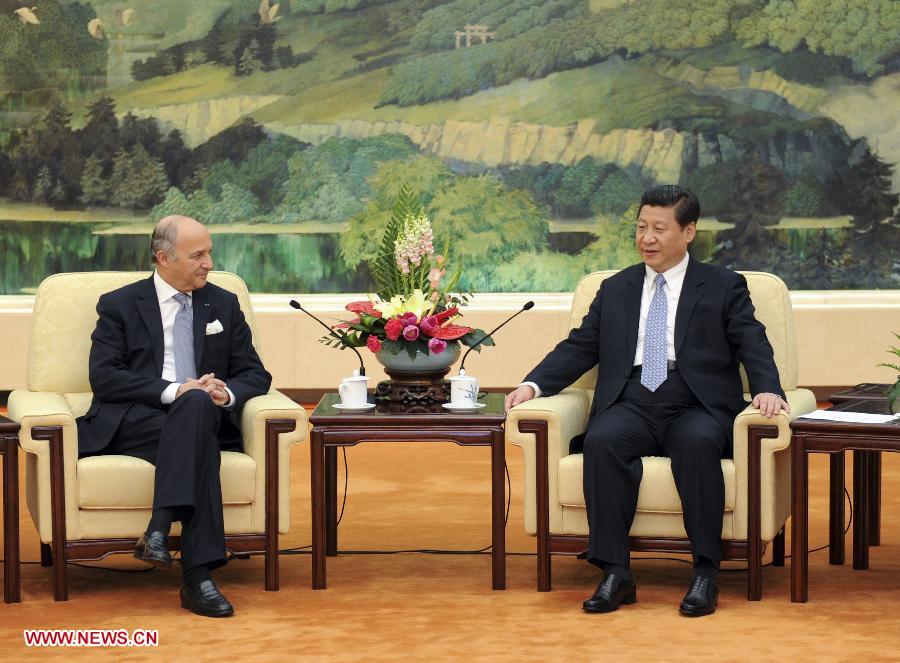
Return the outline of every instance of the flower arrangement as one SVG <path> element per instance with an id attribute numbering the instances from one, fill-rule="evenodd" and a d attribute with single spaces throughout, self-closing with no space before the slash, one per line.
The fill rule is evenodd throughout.
<path id="1" fill-rule="evenodd" d="M 900 399 L 900 375 L 898 375 L 897 380 L 886 390 L 885 394 L 889 401 L 889 405 L 892 411 L 896 413 L 895 405 Z M 900 374 L 900 364 L 888 363 L 879 363 L 878 366 L 882 366 L 894 369 Z M 900 347 L 895 347 L 891 346 L 887 352 L 900 358 Z M 899 341 L 900 339 L 900 334 L 893 332 Z"/>
<path id="2" fill-rule="evenodd" d="M 432 226 L 416 195 L 406 186 L 402 186 L 380 243 L 373 268 L 376 292 L 367 299 L 347 304 L 346 309 L 358 317 L 334 326 L 340 337 L 325 336 L 320 341 L 334 347 L 366 347 L 374 353 L 398 354 L 405 351 L 412 360 L 417 354 L 438 355 L 459 342 L 473 348 L 484 335 L 484 331 L 455 323 L 461 315 L 460 309 L 470 301 L 471 293 L 454 293 L 463 267 L 458 263 L 447 279 L 447 260 L 449 240 L 443 253 L 436 255 Z M 489 338 L 475 348 L 479 352 L 482 345 L 493 345 L 493 340 Z"/>

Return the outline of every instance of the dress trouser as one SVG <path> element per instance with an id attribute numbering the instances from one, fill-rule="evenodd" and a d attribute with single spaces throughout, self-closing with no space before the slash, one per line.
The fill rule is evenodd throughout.
<path id="1" fill-rule="evenodd" d="M 182 567 L 186 570 L 201 565 L 216 568 L 226 563 L 222 496 L 220 478 L 221 453 L 217 434 L 223 413 L 204 390 L 187 390 L 172 403 L 167 410 L 136 403 L 130 407 L 111 443 L 102 453 L 128 455 L 142 458 L 156 465 L 154 499 L 153 508 L 172 507 L 182 523 L 181 546 Z"/>
<path id="2" fill-rule="evenodd" d="M 669 371 L 666 381 L 653 393 L 640 384 L 640 365 L 632 372 L 618 401 L 590 421 L 584 442 L 584 489 L 590 533 L 588 559 L 597 564 L 605 562 L 627 567 L 629 562 L 629 532 L 635 516 L 643 468 L 641 456 L 665 456 L 671 458 L 673 474 L 682 505 L 685 530 L 691 541 L 694 557 L 703 556 L 718 566 L 721 559 L 721 533 L 723 523 L 725 492 L 720 460 L 730 451 L 727 434 L 695 397 L 676 368 Z"/>

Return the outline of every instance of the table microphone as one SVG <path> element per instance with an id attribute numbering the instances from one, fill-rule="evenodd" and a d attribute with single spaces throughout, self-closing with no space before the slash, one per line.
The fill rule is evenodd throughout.
<path id="1" fill-rule="evenodd" d="M 470 347 L 463 356 L 460 366 L 459 372 L 462 374 L 464 370 L 464 365 L 468 354 L 482 343 L 489 338 L 501 328 L 517 316 L 522 313 L 534 307 L 534 301 L 527 301 L 522 307 L 522 308 L 507 319 L 490 332 L 482 337 L 479 341 Z"/>
<path id="2" fill-rule="evenodd" d="M 343 347 L 351 349 L 357 356 L 360 362 L 359 375 L 366 376 L 365 368 L 362 357 L 356 348 L 347 342 L 345 332 L 338 333 L 328 325 L 322 321 L 300 305 L 297 301 L 292 299 L 289 303 L 292 307 L 305 313 L 327 329 L 330 335 L 338 339 Z"/>

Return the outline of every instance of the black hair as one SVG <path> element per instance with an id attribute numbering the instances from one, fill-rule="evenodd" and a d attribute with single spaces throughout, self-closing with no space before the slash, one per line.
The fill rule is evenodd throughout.
<path id="1" fill-rule="evenodd" d="M 682 228 L 693 222 L 697 222 L 700 215 L 700 205 L 698 197 L 686 188 L 676 185 L 659 185 L 645 191 L 641 197 L 638 211 L 640 215 L 640 209 L 645 205 L 669 208 L 674 208 L 675 219 Z"/>

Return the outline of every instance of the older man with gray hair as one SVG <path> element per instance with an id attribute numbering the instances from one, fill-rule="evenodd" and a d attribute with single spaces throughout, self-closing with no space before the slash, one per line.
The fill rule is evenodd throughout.
<path id="1" fill-rule="evenodd" d="M 167 538 L 173 521 L 181 521 L 182 607 L 211 618 L 233 615 L 234 609 L 212 581 L 210 571 L 226 563 L 223 511 L 219 471 L 221 450 L 240 449 L 239 413 L 246 400 L 268 392 L 271 381 L 252 344 L 251 333 L 234 294 L 206 282 L 212 267 L 212 242 L 208 230 L 199 222 L 186 216 L 170 216 L 159 221 L 153 232 L 150 250 L 155 269 L 154 276 L 102 295 L 97 304 L 98 322 L 93 335 L 88 369 L 94 399 L 86 415 L 78 420 L 79 456 L 118 454 L 140 457 L 156 466 L 153 511 L 146 531 L 137 542 L 134 557 L 166 569 L 173 563 Z"/>

